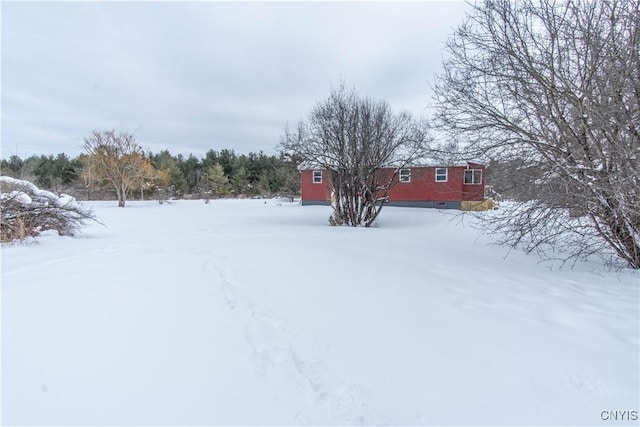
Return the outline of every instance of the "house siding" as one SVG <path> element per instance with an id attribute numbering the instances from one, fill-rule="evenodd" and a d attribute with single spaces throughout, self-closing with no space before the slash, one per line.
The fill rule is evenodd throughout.
<path id="1" fill-rule="evenodd" d="M 445 182 L 435 182 L 435 168 L 431 167 L 415 167 L 411 168 L 411 182 L 406 183 L 402 182 L 396 182 L 389 192 L 389 200 L 392 201 L 444 201 L 463 200 L 463 172 L 453 168 L 448 168 L 448 180 Z"/>
<path id="2" fill-rule="evenodd" d="M 394 201 L 390 200 L 387 202 L 387 206 L 404 207 L 432 208 L 441 209 L 461 209 L 461 201 L 400 201 L 396 200 Z"/>
<path id="3" fill-rule="evenodd" d="M 388 206 L 417 207 L 447 209 L 460 209 L 462 201 L 483 201 L 485 182 L 484 165 L 469 162 L 466 166 L 453 166 L 447 167 L 447 182 L 436 182 L 436 167 L 416 167 L 406 168 L 411 170 L 410 182 L 398 182 L 398 174 L 394 177 L 395 182 L 388 194 Z M 301 181 L 302 205 L 329 205 L 331 194 L 331 186 L 326 171 L 322 170 L 322 183 L 313 183 L 313 169 L 305 169 L 301 171 Z M 481 184 L 464 184 L 464 172 L 469 169 L 482 170 Z M 384 178 L 390 179 L 395 169 L 388 168 L 380 171 Z"/>
<path id="4" fill-rule="evenodd" d="M 313 183 L 313 170 L 301 170 L 301 185 L 302 205 L 312 205 L 325 204 L 329 204 L 331 192 L 331 186 L 329 181 L 327 172 L 323 170 L 322 173 L 322 183 Z"/>

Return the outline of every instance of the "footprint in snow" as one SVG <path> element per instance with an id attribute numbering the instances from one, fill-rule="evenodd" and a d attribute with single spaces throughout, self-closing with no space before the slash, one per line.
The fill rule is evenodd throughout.
<path id="1" fill-rule="evenodd" d="M 208 274 L 218 272 L 219 276 L 219 288 L 224 300 L 226 305 L 233 311 L 237 306 L 237 297 L 233 286 L 229 280 L 227 274 L 225 270 L 220 268 L 216 262 L 212 260 L 207 260 L 203 269 L 204 273 Z"/>
<path id="2" fill-rule="evenodd" d="M 607 383 L 607 382 L 596 376 L 591 374 L 582 373 L 567 376 L 566 383 L 572 388 L 578 391 L 592 395 L 599 396 L 606 396 L 615 393 L 615 387 Z"/>

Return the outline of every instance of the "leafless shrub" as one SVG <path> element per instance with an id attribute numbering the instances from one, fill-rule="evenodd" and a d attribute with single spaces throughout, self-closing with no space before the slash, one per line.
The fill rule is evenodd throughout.
<path id="1" fill-rule="evenodd" d="M 425 155 L 428 140 L 425 122 L 415 121 L 408 112 L 393 113 L 388 103 L 358 96 L 354 90 L 348 90 L 342 86 L 332 91 L 326 100 L 318 103 L 307 121 L 300 121 L 295 131 L 287 129 L 280 147 L 282 151 L 302 159 L 309 164 L 327 170 L 333 192 L 332 202 L 333 212 L 329 220 L 331 225 L 371 226 L 377 218 L 386 200 L 391 187 L 396 181 L 397 170 Z M 395 167 L 396 172 L 389 174 L 382 171 L 386 167 Z"/>
<path id="2" fill-rule="evenodd" d="M 48 230 L 56 230 L 59 235 L 72 236 L 88 221 L 98 221 L 91 211 L 81 206 L 71 197 L 66 195 L 58 196 L 50 192 L 39 189 L 31 182 L 2 176 L 0 180 L 0 200 L 1 204 L 0 241 L 5 242 L 10 242 L 36 236 L 41 232 Z"/>

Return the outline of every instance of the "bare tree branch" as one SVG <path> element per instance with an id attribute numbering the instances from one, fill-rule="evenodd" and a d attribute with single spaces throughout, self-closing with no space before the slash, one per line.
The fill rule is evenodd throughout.
<path id="1" fill-rule="evenodd" d="M 148 160 L 144 156 L 142 148 L 131 133 L 111 131 L 93 131 L 90 137 L 85 138 L 84 149 L 88 156 L 87 166 L 89 173 L 85 174 L 85 178 L 107 183 L 116 190 L 119 208 L 125 206 L 127 194 L 132 187 L 146 178 L 153 179 L 153 168 Z"/>
<path id="2" fill-rule="evenodd" d="M 464 141 L 469 155 L 486 159 L 501 167 L 518 167 L 508 175 L 520 172 L 526 176 L 519 187 L 509 189 L 518 205 L 506 215 L 498 215 L 491 229 L 503 231 L 509 242 L 520 243 L 526 240 L 538 250 L 542 248 L 565 251 L 569 258 L 594 253 L 618 257 L 634 268 L 640 268 L 640 138 L 638 128 L 640 120 L 640 3 L 631 0 L 573 1 L 494 0 L 474 5 L 471 15 L 447 42 L 449 56 L 435 86 L 438 127 L 453 137 Z"/>
<path id="3" fill-rule="evenodd" d="M 390 175 L 381 170 L 386 167 L 400 168 L 423 157 L 426 153 L 428 138 L 426 124 L 413 119 L 409 113 L 393 113 L 386 102 L 359 97 L 354 90 L 347 90 L 343 85 L 332 91 L 326 100 L 318 103 L 307 121 L 300 121 L 294 130 L 286 129 L 281 144 L 281 151 L 294 153 L 309 164 L 327 170 L 334 194 L 332 206 L 334 211 L 330 219 L 331 225 L 371 226 L 380 213 L 397 172 Z"/>
<path id="4" fill-rule="evenodd" d="M 72 236 L 88 221 L 94 221 L 99 222 L 90 209 L 85 208 L 77 202 L 71 196 L 65 195 L 58 196 L 48 191 L 42 190 L 28 181 L 2 176 L 0 180 L 0 201 L 2 205 L 0 227 L 0 242 L 10 242 L 36 236 L 42 231 L 51 230 L 57 231 L 59 235 Z"/>

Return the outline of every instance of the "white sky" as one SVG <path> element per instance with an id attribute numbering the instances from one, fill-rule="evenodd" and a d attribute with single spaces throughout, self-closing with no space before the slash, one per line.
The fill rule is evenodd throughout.
<path id="1" fill-rule="evenodd" d="M 430 97 L 429 84 L 441 67 L 443 42 L 461 21 L 468 6 L 460 1 L 380 2 L 1 2 L 2 42 L 2 157 L 65 153 L 74 156 L 82 152 L 82 139 L 95 129 L 121 129 L 133 132 L 144 149 L 156 152 L 166 148 L 175 154 L 202 156 L 208 149 L 234 149 L 238 154 L 261 150 L 273 155 L 285 125 L 307 117 L 315 103 L 325 98 L 342 80 L 361 94 L 389 101 L 395 110 L 408 110 L 417 115 L 426 115 Z"/>

